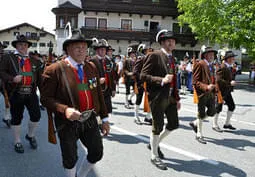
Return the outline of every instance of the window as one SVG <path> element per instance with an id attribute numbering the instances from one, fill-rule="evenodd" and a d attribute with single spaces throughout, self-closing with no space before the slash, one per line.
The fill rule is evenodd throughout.
<path id="1" fill-rule="evenodd" d="M 42 47 L 46 47 L 46 44 L 44 43 L 39 43 L 39 46 Z"/>
<path id="2" fill-rule="evenodd" d="M 68 18 L 68 22 L 72 23 L 71 24 L 72 29 L 73 28 L 77 28 L 77 17 L 73 16 L 69 16 Z"/>
<path id="3" fill-rule="evenodd" d="M 121 29 L 128 30 L 132 30 L 132 20 L 126 19 L 121 19 Z"/>
<path id="4" fill-rule="evenodd" d="M 45 37 L 47 35 L 45 34 L 47 33 L 43 32 L 38 35 L 41 37 Z"/>
<path id="5" fill-rule="evenodd" d="M 86 17 L 85 20 L 85 27 L 94 28 L 98 27 L 97 26 L 97 19 L 95 18 L 90 18 Z"/>
<path id="6" fill-rule="evenodd" d="M 32 47 L 37 47 L 37 43 L 32 43 Z"/>
<path id="7" fill-rule="evenodd" d="M 99 18 L 98 21 L 98 28 L 102 29 L 106 29 L 107 27 L 107 19 L 101 18 Z"/>
<path id="8" fill-rule="evenodd" d="M 192 33 L 192 31 L 188 24 L 184 24 L 184 26 L 182 26 L 182 33 L 188 34 Z"/>
<path id="9" fill-rule="evenodd" d="M 26 37 L 29 38 L 30 38 L 31 34 L 30 32 L 26 32 Z"/>
<path id="10" fill-rule="evenodd" d="M 64 18 L 65 17 L 61 16 L 59 18 L 59 26 L 60 28 L 64 28 L 65 26 L 64 22 Z"/>
<path id="11" fill-rule="evenodd" d="M 20 32 L 15 32 L 13 33 L 15 37 L 16 36 L 20 35 Z"/>
<path id="12" fill-rule="evenodd" d="M 9 45 L 9 41 L 3 41 L 3 45 L 9 46 L 7 45 Z"/>
<path id="13" fill-rule="evenodd" d="M 180 27 L 178 23 L 173 23 L 173 31 L 174 33 L 179 34 L 180 32 Z"/>
<path id="14" fill-rule="evenodd" d="M 159 3 L 159 0 L 152 0 L 152 3 Z"/>

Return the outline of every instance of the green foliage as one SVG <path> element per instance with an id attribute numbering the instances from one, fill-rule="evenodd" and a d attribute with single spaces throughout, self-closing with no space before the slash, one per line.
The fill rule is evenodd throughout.
<path id="1" fill-rule="evenodd" d="M 255 1 L 253 0 L 178 0 L 178 6 L 180 14 L 178 18 L 182 26 L 185 22 L 189 24 L 192 30 L 197 36 L 198 40 L 208 40 L 212 43 L 224 44 L 228 44 L 230 47 L 239 49 L 240 47 L 244 47 L 250 55 L 255 57 Z"/>

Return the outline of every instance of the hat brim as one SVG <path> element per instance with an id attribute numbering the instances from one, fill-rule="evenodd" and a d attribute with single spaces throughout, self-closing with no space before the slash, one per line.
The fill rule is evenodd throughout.
<path id="1" fill-rule="evenodd" d="M 165 36 L 163 37 L 159 37 L 158 42 L 159 42 L 169 39 L 175 39 L 173 40 L 177 41 L 177 38 L 173 36 Z"/>
<path id="2" fill-rule="evenodd" d="M 210 49 L 212 50 L 208 50 L 204 52 L 201 54 L 201 58 L 204 58 L 204 55 L 207 53 L 213 52 L 215 55 L 218 53 L 216 50 Z"/>
<path id="3" fill-rule="evenodd" d="M 223 60 L 227 60 L 229 58 L 239 56 L 237 55 L 233 54 L 235 55 L 230 55 L 223 58 Z"/>
<path id="4" fill-rule="evenodd" d="M 107 51 L 112 50 L 114 53 L 115 49 L 109 48 L 111 49 L 107 48 Z"/>
<path id="5" fill-rule="evenodd" d="M 93 47 L 95 50 L 99 48 L 106 48 L 107 50 L 107 46 L 103 46 L 105 45 L 101 46 L 93 46 Z"/>
<path id="6" fill-rule="evenodd" d="M 32 43 L 33 42 L 27 41 L 13 40 L 15 41 L 11 41 L 13 42 L 11 43 L 14 48 L 16 48 L 17 43 L 27 43 L 28 44 L 28 48 L 31 47 Z"/>
<path id="7" fill-rule="evenodd" d="M 87 43 L 88 48 L 91 46 L 92 42 L 92 40 L 88 39 L 69 39 L 65 41 L 64 40 L 63 46 L 63 50 L 66 51 L 68 46 L 69 45 L 73 43 L 82 42 Z"/>

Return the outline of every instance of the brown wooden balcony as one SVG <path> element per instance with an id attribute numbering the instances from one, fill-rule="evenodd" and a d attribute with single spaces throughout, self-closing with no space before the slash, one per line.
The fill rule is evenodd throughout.
<path id="1" fill-rule="evenodd" d="M 82 26 L 81 31 L 84 36 L 88 38 L 92 38 L 95 37 L 99 39 L 114 40 L 122 40 L 135 41 L 139 42 L 144 41 L 155 42 L 155 38 L 157 33 L 157 31 L 148 31 L 144 29 L 127 29 L 117 28 L 107 27 L 103 28 L 91 27 L 83 27 Z M 196 46 L 197 40 L 195 40 L 195 35 L 191 33 L 183 34 L 185 33 L 178 33 L 180 34 L 176 34 L 177 38 L 177 43 L 181 43 L 179 44 L 184 45 L 188 44 L 192 46 Z"/>

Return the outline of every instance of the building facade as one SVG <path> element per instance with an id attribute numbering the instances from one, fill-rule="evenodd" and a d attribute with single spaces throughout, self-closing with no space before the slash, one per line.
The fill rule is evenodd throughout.
<path id="1" fill-rule="evenodd" d="M 162 29 L 167 29 L 175 32 L 177 36 L 177 43 L 175 52 L 175 56 L 181 60 L 187 51 L 190 56 L 199 52 L 201 46 L 195 38 L 187 24 L 180 28 L 177 19 L 178 13 L 177 6 L 174 0 L 58 0 L 58 7 L 53 8 L 52 11 L 56 16 L 56 29 L 57 53 L 61 55 L 62 49 L 62 44 L 67 35 L 65 27 L 69 21 L 73 30 L 80 30 L 86 37 L 91 38 L 95 37 L 99 39 L 103 38 L 107 40 L 110 45 L 116 50 L 114 54 L 127 54 L 126 50 L 128 45 L 136 43 L 144 43 L 156 49 L 159 49 L 159 44 L 155 42 L 155 37 L 158 31 Z"/>
<path id="2" fill-rule="evenodd" d="M 41 54 L 45 54 L 47 55 L 49 51 L 49 47 L 52 46 L 53 48 L 53 52 L 57 51 L 56 50 L 56 44 L 55 35 L 40 28 L 34 26 L 28 23 L 23 23 L 15 26 L 0 30 L 0 39 L 2 43 L 8 46 L 5 50 L 6 52 L 10 52 L 15 50 L 16 49 L 12 47 L 11 42 L 16 39 L 16 36 L 22 34 L 26 36 L 28 40 L 32 42 L 32 46 L 28 50 L 33 52 L 36 51 Z"/>

